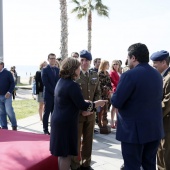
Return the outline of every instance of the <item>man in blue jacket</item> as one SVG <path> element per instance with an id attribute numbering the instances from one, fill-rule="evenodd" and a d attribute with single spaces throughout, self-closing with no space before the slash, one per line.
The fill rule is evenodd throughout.
<path id="1" fill-rule="evenodd" d="M 10 71 L 9 71 L 4 68 L 4 64 L 1 60 L 0 63 L 0 126 L 4 129 L 8 129 L 7 124 L 7 114 L 9 118 L 12 125 L 12 129 L 15 130 L 17 130 L 17 123 L 14 110 L 13 111 L 12 102 L 12 93 L 14 89 L 15 86 L 14 79 Z"/>
<path id="2" fill-rule="evenodd" d="M 122 154 L 124 161 L 124 170 L 139 170 L 142 165 L 144 170 L 156 170 L 156 155 L 158 147 L 160 140 L 164 135 L 163 128 L 163 122 L 161 102 L 162 100 L 162 91 L 163 85 L 162 78 L 158 72 L 148 64 L 149 60 L 149 52 L 145 44 L 138 43 L 131 45 L 128 49 L 128 64 L 131 69 L 124 73 L 122 75 L 116 91 L 111 98 L 111 102 L 114 107 L 118 108 L 119 113 L 118 115 L 118 119 L 116 137 L 117 140 L 121 141 Z"/>
<path id="3" fill-rule="evenodd" d="M 54 103 L 54 90 L 56 85 L 59 78 L 59 69 L 55 66 L 56 62 L 56 55 L 52 53 L 48 55 L 49 66 L 48 64 L 42 71 L 42 81 L 44 86 L 44 90 L 43 94 L 45 107 L 44 107 L 43 124 L 43 128 L 44 134 L 50 135 L 50 133 L 48 129 L 48 121 L 50 113 L 54 112 L 53 111 Z"/>

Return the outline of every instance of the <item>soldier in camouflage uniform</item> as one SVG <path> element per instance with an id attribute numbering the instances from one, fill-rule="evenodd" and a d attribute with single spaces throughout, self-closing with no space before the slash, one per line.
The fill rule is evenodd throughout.
<path id="1" fill-rule="evenodd" d="M 153 67 L 154 67 L 161 73 L 163 80 L 163 92 L 162 105 L 163 117 L 163 121 L 164 131 L 165 135 L 163 139 L 161 139 L 160 144 L 158 148 L 157 157 L 157 166 L 158 170 L 170 170 L 170 160 L 169 162 L 170 156 L 170 71 L 169 62 L 170 64 L 169 52 L 162 50 L 163 51 L 159 51 L 152 54 L 150 58 L 153 62 Z"/>
<path id="2" fill-rule="evenodd" d="M 81 168 L 81 170 L 93 170 L 90 165 L 91 161 L 92 148 L 93 136 L 95 120 L 95 112 L 92 114 L 88 116 L 82 116 L 82 111 L 80 111 L 79 119 L 78 132 L 78 144 L 79 156 L 75 157 L 72 157 L 71 168 L 77 170 Z M 81 68 L 80 79 L 77 80 L 78 85 L 79 84 L 82 91 L 83 96 L 85 100 L 95 101 L 99 99 L 100 99 L 100 91 L 99 78 L 97 72 L 95 72 L 91 70 L 89 70 L 92 58 L 91 54 L 88 51 L 84 50 L 80 52 L 80 56 Z M 81 139 L 82 136 L 82 141 Z"/>

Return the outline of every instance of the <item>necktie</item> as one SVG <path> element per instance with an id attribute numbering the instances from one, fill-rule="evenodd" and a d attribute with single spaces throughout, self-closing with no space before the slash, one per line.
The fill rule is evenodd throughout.
<path id="1" fill-rule="evenodd" d="M 88 77 L 88 72 L 85 72 L 85 76 Z"/>
<path id="2" fill-rule="evenodd" d="M 54 75 L 55 76 L 56 76 L 56 72 L 54 67 L 52 67 L 52 71 Z"/>

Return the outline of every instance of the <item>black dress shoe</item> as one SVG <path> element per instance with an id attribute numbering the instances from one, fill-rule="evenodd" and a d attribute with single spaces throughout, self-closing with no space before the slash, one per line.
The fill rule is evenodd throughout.
<path id="1" fill-rule="evenodd" d="M 97 134 L 99 133 L 98 130 L 94 129 L 94 133 Z"/>
<path id="2" fill-rule="evenodd" d="M 13 130 L 17 131 L 17 127 L 15 126 L 13 126 L 12 129 Z"/>
<path id="3" fill-rule="evenodd" d="M 91 166 L 85 167 L 81 166 L 81 170 L 94 170 Z"/>
<path id="4" fill-rule="evenodd" d="M 50 135 L 49 131 L 44 131 L 45 136 L 46 135 Z"/>
<path id="5" fill-rule="evenodd" d="M 124 170 L 124 163 L 120 168 L 120 170 Z"/>

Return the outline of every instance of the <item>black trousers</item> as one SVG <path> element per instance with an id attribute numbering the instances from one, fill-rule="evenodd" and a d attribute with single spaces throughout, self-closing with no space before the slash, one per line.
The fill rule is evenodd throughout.
<path id="1" fill-rule="evenodd" d="M 155 141 L 143 144 L 135 144 L 122 142 L 121 145 L 122 150 L 122 154 L 124 161 L 124 170 L 140 170 L 141 165 L 142 166 L 144 170 L 156 170 L 156 156 L 158 148 L 160 141 L 161 140 L 157 140 Z"/>
<path id="2" fill-rule="evenodd" d="M 48 123 L 50 112 L 52 114 L 54 107 L 54 101 L 52 100 L 46 100 L 44 103 L 44 107 L 43 122 L 43 128 L 44 132 L 47 132 L 48 130 Z"/>

